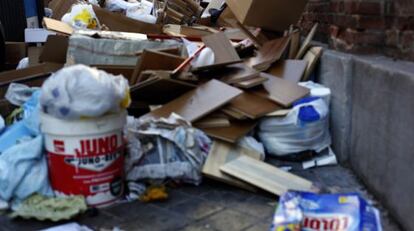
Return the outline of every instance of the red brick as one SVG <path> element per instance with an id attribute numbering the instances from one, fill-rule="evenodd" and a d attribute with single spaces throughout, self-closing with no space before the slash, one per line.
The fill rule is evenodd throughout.
<path id="1" fill-rule="evenodd" d="M 413 45 L 414 37 L 414 31 L 406 31 L 402 32 L 400 40 L 400 48 L 405 49 L 412 48 L 410 49 L 414 48 L 414 43 Z"/>
<path id="2" fill-rule="evenodd" d="M 397 47 L 399 43 L 399 36 L 400 32 L 397 30 L 387 30 L 386 33 L 386 45 L 391 46 Z"/>
<path id="3" fill-rule="evenodd" d="M 386 27 L 386 25 L 384 17 L 378 16 L 373 16 L 357 15 L 353 15 L 352 17 L 354 24 L 354 28 L 359 29 L 385 29 Z"/>
<path id="4" fill-rule="evenodd" d="M 383 6 L 381 2 L 381 1 L 374 2 L 358 1 L 345 1 L 344 4 L 344 12 L 350 14 L 354 14 L 375 15 L 381 15 L 384 13 Z"/>

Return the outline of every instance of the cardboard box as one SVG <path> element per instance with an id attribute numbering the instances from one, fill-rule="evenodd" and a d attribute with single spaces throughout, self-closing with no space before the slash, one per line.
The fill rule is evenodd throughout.
<path id="1" fill-rule="evenodd" d="M 304 10 L 307 0 L 296 0 L 292 1 L 280 0 L 226 0 L 227 4 L 239 21 L 244 24 L 250 26 L 255 26 L 274 31 L 284 31 L 292 24 L 296 24 Z"/>

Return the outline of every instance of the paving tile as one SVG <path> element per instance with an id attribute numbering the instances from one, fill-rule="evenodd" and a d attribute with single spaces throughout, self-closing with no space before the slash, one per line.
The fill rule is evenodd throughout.
<path id="1" fill-rule="evenodd" d="M 190 224 L 190 220 L 184 216 L 162 209 L 161 209 L 156 212 L 149 211 L 138 214 L 139 216 L 135 217 L 135 219 L 121 224 L 118 227 L 126 231 L 144 230 L 153 231 L 163 231 L 176 230 L 180 230 L 184 227 Z"/>
<path id="2" fill-rule="evenodd" d="M 260 221 L 255 217 L 241 213 L 240 212 L 228 209 L 226 209 L 213 215 L 208 217 L 201 222 L 206 225 L 210 225 L 213 228 L 222 231 L 233 231 L 242 230 Z"/>
<path id="3" fill-rule="evenodd" d="M 263 222 L 259 222 L 259 223 L 249 227 L 243 230 L 246 231 L 266 231 L 270 230 L 271 224 L 266 223 L 262 221 Z"/>
<path id="4" fill-rule="evenodd" d="M 115 217 L 121 222 L 126 222 L 131 220 L 140 221 L 142 217 L 142 214 L 145 214 L 149 216 L 155 215 L 163 211 L 163 209 L 155 206 L 151 204 L 144 203 L 137 201 L 135 202 L 125 203 L 119 204 L 115 206 L 108 208 L 106 208 L 102 211 L 105 213 L 111 215 Z"/>
<path id="5" fill-rule="evenodd" d="M 44 229 L 61 224 L 67 223 L 69 221 L 56 222 L 56 223 L 49 221 L 40 221 L 33 219 L 21 219 L 23 218 L 10 219 L 6 218 L 6 219 L 1 221 L 1 224 L 2 230 L 20 231 L 33 230 L 39 230 Z"/>
<path id="6" fill-rule="evenodd" d="M 170 208 L 185 201 L 189 200 L 196 197 L 189 194 L 183 192 L 178 189 L 169 189 L 168 192 L 168 199 L 164 201 L 159 201 L 151 202 L 151 205 L 157 206 L 163 208 Z"/>
<path id="7" fill-rule="evenodd" d="M 218 203 L 213 202 L 213 201 L 201 199 L 199 198 L 193 198 L 191 199 L 186 201 L 175 206 L 171 207 L 170 211 L 180 214 L 192 219 L 193 220 L 199 220 L 223 209 L 223 207 L 219 206 Z"/>
<path id="8" fill-rule="evenodd" d="M 231 209 L 236 210 L 243 213 L 260 218 L 265 218 L 271 216 L 274 212 L 276 208 L 276 203 L 277 205 L 276 199 L 272 200 L 269 199 L 264 197 L 259 197 L 255 196 L 247 200 L 232 204 Z"/>
<path id="9" fill-rule="evenodd" d="M 122 222 L 122 219 L 119 218 L 112 215 L 108 213 L 103 210 L 97 210 L 99 211 L 95 214 L 87 213 L 80 216 L 76 219 L 74 221 L 79 223 L 80 224 L 85 225 L 94 230 L 107 229 L 111 230 Z"/>
<path id="10" fill-rule="evenodd" d="M 212 201 L 224 207 L 230 207 L 235 203 L 239 203 L 254 197 L 254 194 L 250 192 L 242 190 L 234 191 L 235 192 L 225 190 L 217 189 L 219 190 L 214 190 L 207 193 L 201 195 L 201 197 L 207 200 Z"/>
<path id="11" fill-rule="evenodd" d="M 210 226 L 212 225 L 206 224 L 193 224 L 189 225 L 183 228 L 181 231 L 218 231 L 212 227 Z"/>

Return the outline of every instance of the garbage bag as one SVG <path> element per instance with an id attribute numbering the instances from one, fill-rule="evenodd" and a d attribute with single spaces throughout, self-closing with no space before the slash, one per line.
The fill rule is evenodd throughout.
<path id="1" fill-rule="evenodd" d="M 61 69 L 46 80 L 41 89 L 42 93 L 40 98 L 40 102 L 43 112 L 57 118 L 70 120 L 79 119 L 83 117 L 98 117 L 111 112 L 116 113 L 128 107 L 130 103 L 130 99 L 128 81 L 122 76 L 115 76 L 99 70 L 82 65 L 76 65 Z"/>
<path id="2" fill-rule="evenodd" d="M 150 14 L 151 10 L 148 13 L 148 10 L 140 5 L 138 6 L 136 6 L 128 8 L 126 12 L 126 16 L 133 19 L 153 24 L 157 23 L 156 22 L 156 17 Z"/>
<path id="3" fill-rule="evenodd" d="M 10 103 L 16 106 L 22 106 L 32 95 L 35 91 L 41 89 L 37 87 L 30 87 L 26 85 L 17 83 L 11 83 L 8 88 L 5 97 Z"/>
<path id="4" fill-rule="evenodd" d="M 133 150 L 129 147 L 129 154 L 126 159 L 126 179 L 130 181 L 138 181 L 155 180 L 162 181 L 167 179 L 171 179 L 188 183 L 199 184 L 201 181 L 201 170 L 211 145 L 211 140 L 201 131 L 192 127 L 189 123 L 177 115 L 173 114 L 167 119 L 143 119 L 135 122 L 135 128 L 133 123 L 128 123 L 128 140 L 134 139 L 139 141 L 141 151 Z"/>
<path id="5" fill-rule="evenodd" d="M 34 193 L 38 193 L 47 196 L 53 196 L 53 192 L 50 186 L 48 178 L 48 172 L 47 161 L 43 151 L 43 139 L 40 135 L 35 138 L 30 140 L 24 140 L 3 152 L 0 156 L 0 199 L 7 201 L 13 200 L 17 202 L 26 198 Z"/>
<path id="6" fill-rule="evenodd" d="M 261 120 L 258 133 L 259 137 L 268 153 L 275 156 L 283 156 L 308 150 L 312 150 L 319 152 L 331 145 L 331 137 L 329 131 L 329 110 L 328 106 L 324 100 L 318 97 L 311 97 L 296 104 L 286 117 L 268 117 Z"/>
<path id="7" fill-rule="evenodd" d="M 78 29 L 91 29 L 96 30 L 100 29 L 100 25 L 97 17 L 93 9 L 92 5 L 82 4 L 76 4 L 72 6 L 71 11 L 63 16 L 61 20 L 62 21 L 72 26 L 73 28 Z"/>
<path id="8" fill-rule="evenodd" d="M 105 3 L 105 8 L 110 11 L 115 12 L 124 12 L 127 10 L 132 7 L 139 6 L 142 4 L 139 2 L 129 2 L 122 0 L 106 0 Z"/>

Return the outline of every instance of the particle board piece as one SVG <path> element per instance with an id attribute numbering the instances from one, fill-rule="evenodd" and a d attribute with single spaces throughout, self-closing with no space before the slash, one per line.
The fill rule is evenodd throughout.
<path id="1" fill-rule="evenodd" d="M 212 73 L 213 74 L 219 76 L 221 81 L 222 81 L 228 84 L 232 84 L 237 83 L 242 81 L 246 81 L 257 77 L 260 73 L 257 71 L 242 63 L 240 63 L 236 64 L 230 65 L 224 68 Z"/>
<path id="2" fill-rule="evenodd" d="M 301 81 L 308 81 L 309 77 L 315 69 L 316 65 L 322 54 L 323 48 L 321 47 L 313 47 L 309 49 L 303 58 L 303 60 L 307 61 L 307 66 L 305 72 Z"/>
<path id="3" fill-rule="evenodd" d="M 230 122 L 229 119 L 225 118 L 217 118 L 211 117 L 207 117 L 197 121 L 194 125 L 199 128 L 211 128 L 224 127 L 228 127 L 230 126 Z"/>
<path id="4" fill-rule="evenodd" d="M 248 156 L 257 160 L 261 159 L 260 153 L 242 147 L 217 140 L 215 140 L 211 147 L 205 163 L 202 169 L 202 173 L 208 177 L 231 185 L 252 191 L 256 189 L 248 184 L 235 178 L 228 175 L 224 174 L 220 171 L 220 166 L 221 166 L 235 159 L 240 156 Z"/>
<path id="5" fill-rule="evenodd" d="M 290 36 L 287 36 L 273 40 L 271 40 L 263 44 L 263 46 L 257 51 L 257 55 L 256 56 L 251 58 L 247 61 L 248 65 L 259 71 L 264 71 L 268 69 L 272 63 L 276 62 L 280 59 L 287 48 L 289 44 L 290 38 Z"/>
<path id="6" fill-rule="evenodd" d="M 258 77 L 245 81 L 240 82 L 233 84 L 236 86 L 240 88 L 247 89 L 249 89 L 260 85 L 267 81 L 268 81 L 268 79 L 259 75 Z"/>
<path id="7" fill-rule="evenodd" d="M 206 46 L 210 48 L 214 53 L 215 57 L 214 64 L 200 67 L 198 67 L 194 70 L 202 70 L 211 69 L 228 65 L 236 63 L 242 62 L 234 47 L 232 45 L 230 41 L 223 32 L 219 32 L 203 37 L 202 40 Z"/>
<path id="8" fill-rule="evenodd" d="M 173 112 L 181 116 L 189 122 L 193 122 L 212 112 L 230 101 L 242 93 L 242 91 L 238 89 L 216 80 L 210 80 L 210 81 L 187 93 L 166 104 L 162 107 L 150 113 L 149 116 L 158 118 L 162 117 L 166 118 L 170 116 Z"/>
<path id="9" fill-rule="evenodd" d="M 222 108 L 221 111 L 222 112 L 232 118 L 239 120 L 243 120 L 248 119 L 248 117 L 241 113 L 233 110 L 233 109 L 229 107 L 224 107 L 226 108 Z"/>
<path id="10" fill-rule="evenodd" d="M 261 73 L 261 75 L 267 77 L 269 80 L 263 83 L 263 88 L 252 91 L 254 93 L 263 97 L 265 97 L 281 105 L 281 106 L 288 107 L 292 105 L 292 103 L 310 94 L 310 89 L 303 87 L 284 79 L 276 77 L 272 75 L 265 73 Z"/>
<path id="11" fill-rule="evenodd" d="M 247 156 L 240 156 L 234 160 L 227 163 L 220 167 L 221 171 L 232 176 L 279 196 L 283 194 L 289 190 L 308 191 L 314 191 L 312 182 L 292 174 L 279 169 L 273 166 Z"/>
<path id="12" fill-rule="evenodd" d="M 292 31 L 290 45 L 289 49 L 289 53 L 288 58 L 290 59 L 294 59 L 298 53 L 300 46 L 300 32 L 301 31 L 297 30 L 293 32 Z"/>
<path id="13" fill-rule="evenodd" d="M 42 52 L 39 58 L 40 62 L 47 62 L 62 63 L 62 64 L 66 63 L 66 60 L 67 50 L 69 42 L 69 38 L 65 36 L 53 35 L 49 35 L 47 39 L 45 44 L 44 44 Z"/>
<path id="14" fill-rule="evenodd" d="M 251 119 L 256 119 L 267 114 L 281 109 L 281 106 L 268 99 L 264 98 L 248 92 L 244 92 L 243 94 L 237 97 L 230 102 L 228 106 L 231 110 L 238 112 L 242 114 Z"/>
<path id="15" fill-rule="evenodd" d="M 142 54 L 140 59 L 138 59 L 136 68 L 132 76 L 131 84 L 135 84 L 145 80 L 140 78 L 141 72 L 147 70 L 173 70 L 179 66 L 185 59 L 179 56 L 174 55 L 162 52 L 151 50 L 144 50 Z"/>
<path id="16" fill-rule="evenodd" d="M 296 56 L 296 59 L 300 59 L 304 56 L 310 45 L 311 41 L 312 41 L 318 27 L 318 23 L 316 23 L 312 28 L 311 30 L 305 39 L 300 48 Z"/>
<path id="17" fill-rule="evenodd" d="M 291 82 L 296 83 L 300 82 L 305 72 L 306 67 L 307 69 L 308 62 L 304 60 L 284 60 L 276 63 L 269 69 L 268 73 L 274 76 L 287 80 Z"/>
<path id="18" fill-rule="evenodd" d="M 44 23 L 46 28 L 49 30 L 65 35 L 69 35 L 73 34 L 74 30 L 71 26 L 64 22 L 49 18 L 44 17 L 43 20 Z"/>
<path id="19" fill-rule="evenodd" d="M 232 143 L 236 143 L 240 138 L 244 136 L 252 130 L 256 126 L 257 122 L 258 121 L 247 120 L 239 121 L 235 120 L 231 120 L 230 123 L 232 124 L 228 127 L 218 128 L 205 128 L 200 130 L 202 130 L 208 135 L 214 138 L 222 140 L 228 142 Z"/>
<path id="20" fill-rule="evenodd" d="M 269 113 L 264 116 L 268 117 L 283 117 L 287 115 L 291 110 L 292 109 L 281 109 L 277 110 L 273 112 Z"/>

